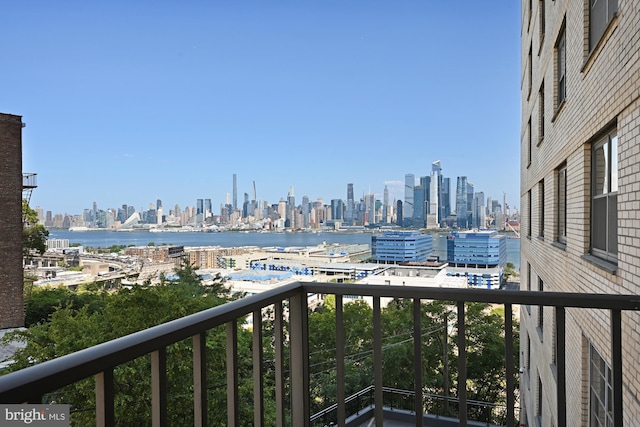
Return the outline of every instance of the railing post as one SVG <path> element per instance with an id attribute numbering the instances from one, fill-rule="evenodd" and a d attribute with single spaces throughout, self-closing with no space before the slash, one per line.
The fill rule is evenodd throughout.
<path id="1" fill-rule="evenodd" d="M 239 426 L 239 412 L 238 375 L 237 339 L 237 319 L 226 323 L 226 358 L 227 380 L 227 425 L 235 427 Z"/>
<path id="2" fill-rule="evenodd" d="M 421 321 L 422 316 L 421 309 L 421 302 L 419 298 L 415 298 L 413 301 L 413 316 L 414 330 L 413 329 L 414 340 L 414 399 L 415 423 L 416 427 L 423 427 L 423 410 L 422 373 L 422 344 Z"/>
<path id="3" fill-rule="evenodd" d="M 263 366 L 262 325 L 262 314 L 260 309 L 253 312 L 253 332 L 252 336 L 253 340 L 253 381 L 254 403 L 253 407 L 254 413 L 254 427 L 262 427 L 264 424 L 264 415 L 263 382 Z"/>
<path id="4" fill-rule="evenodd" d="M 344 320 L 343 299 L 343 295 L 335 295 L 336 315 L 336 389 L 337 411 L 337 422 L 339 427 L 344 427 L 345 425 L 346 414 L 345 403 L 345 394 L 344 375 L 345 369 L 344 365 L 345 349 Z"/>
<path id="5" fill-rule="evenodd" d="M 556 398 L 557 402 L 557 416 L 558 427 L 566 427 L 567 423 L 566 410 L 566 319 L 565 321 L 566 315 L 565 307 L 561 306 L 556 306 L 556 359 L 557 381 L 557 394 Z"/>
<path id="6" fill-rule="evenodd" d="M 514 421 L 515 413 L 514 409 L 515 405 L 515 399 L 514 395 L 515 387 L 515 383 L 514 378 L 515 374 L 513 344 L 513 321 L 512 304 L 506 302 L 504 306 L 505 326 L 505 344 L 506 396 L 507 413 L 506 426 L 509 427 L 514 427 Z"/>
<path id="7" fill-rule="evenodd" d="M 621 309 L 611 309 L 611 349 L 612 359 L 611 361 L 613 381 L 612 387 L 613 399 L 613 427 L 623 427 L 623 375 L 622 371 L 623 367 L 622 362 L 622 344 L 621 321 Z"/>
<path id="8" fill-rule="evenodd" d="M 192 336 L 193 350 L 193 364 L 194 386 L 193 397 L 194 395 L 194 426 L 199 427 L 207 426 L 207 394 L 206 359 L 206 332 Z"/>
<path id="9" fill-rule="evenodd" d="M 164 347 L 151 353 L 151 376 L 152 398 L 152 426 L 157 427 L 163 427 L 168 425 L 167 414 L 167 386 L 166 363 L 166 348 Z"/>
<path id="10" fill-rule="evenodd" d="M 276 422 L 276 427 L 284 427 L 285 417 L 284 393 L 285 389 L 284 368 L 284 358 L 283 343 L 284 339 L 283 334 L 283 322 L 284 321 L 282 300 L 274 304 L 274 311 L 275 319 L 274 323 L 275 345 L 275 388 Z"/>
<path id="11" fill-rule="evenodd" d="M 308 347 L 308 312 L 307 295 L 304 290 L 290 298 L 290 352 L 291 410 L 291 425 L 303 427 L 310 425 L 309 390 L 309 370 Z"/>
<path id="12" fill-rule="evenodd" d="M 95 375 L 95 379 L 96 417 L 96 427 L 102 427 L 111 426 L 115 424 L 114 407 L 114 384 L 113 369 L 110 368 Z"/>
<path id="13" fill-rule="evenodd" d="M 383 427 L 383 389 L 382 366 L 382 352 L 381 321 L 381 308 L 380 297 L 374 297 L 373 302 L 373 347 L 374 369 L 374 379 L 375 383 L 374 396 L 374 410 L 376 427 Z"/>
<path id="14" fill-rule="evenodd" d="M 459 301 L 457 305 L 458 350 L 458 382 L 457 386 L 458 394 L 459 410 L 458 408 L 460 427 L 467 427 L 467 395 L 466 384 L 467 380 L 466 371 L 466 353 L 465 308 L 464 301 Z"/>

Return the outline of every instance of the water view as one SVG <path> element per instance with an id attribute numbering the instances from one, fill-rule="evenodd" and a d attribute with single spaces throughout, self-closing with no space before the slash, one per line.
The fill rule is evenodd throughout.
<path id="1" fill-rule="evenodd" d="M 314 246 L 322 243 L 333 244 L 371 244 L 371 236 L 375 233 L 299 232 L 267 233 L 253 232 L 235 232 L 213 233 L 191 232 L 167 232 L 159 233 L 145 232 L 83 231 L 50 230 L 49 239 L 67 239 L 72 243 L 76 243 L 90 247 L 109 247 L 113 245 L 131 245 L 140 246 L 152 243 L 156 245 L 208 246 L 237 247 L 247 246 L 270 247 Z M 520 239 L 507 238 L 507 260 L 519 268 L 520 262 Z M 446 234 L 434 234 L 434 254 L 446 260 Z"/>

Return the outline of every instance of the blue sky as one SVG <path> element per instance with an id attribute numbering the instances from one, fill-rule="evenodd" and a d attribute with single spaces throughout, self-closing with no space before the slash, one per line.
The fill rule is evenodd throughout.
<path id="1" fill-rule="evenodd" d="M 195 205 L 196 198 L 212 198 L 215 211 L 232 189 L 232 174 L 237 173 L 240 204 L 244 192 L 252 194 L 255 180 L 258 198 L 275 204 L 293 185 L 297 203 L 306 194 L 311 200 L 345 198 L 347 183 L 353 183 L 356 197 L 371 191 L 381 197 L 386 183 L 393 197 L 403 197 L 404 174 L 429 175 L 432 161 L 441 160 L 444 175 L 450 177 L 454 186 L 457 176 L 465 174 L 477 190 L 501 201 L 505 191 L 509 205 L 519 207 L 520 127 L 520 3 L 512 0 L 438 2 L 432 1 L 247 1 L 61 2 L 35 1 L 4 2 L 0 30 L 0 112 L 23 115 L 23 171 L 39 174 L 30 204 L 58 213 L 80 213 L 95 201 L 102 210 L 129 204 L 139 209 L 160 198 L 166 207 Z"/>

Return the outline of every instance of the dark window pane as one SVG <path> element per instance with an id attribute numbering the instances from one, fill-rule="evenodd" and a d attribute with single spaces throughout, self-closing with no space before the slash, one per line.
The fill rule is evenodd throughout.
<path id="1" fill-rule="evenodd" d="M 610 254 L 617 255 L 617 245 L 618 241 L 617 236 L 617 195 L 613 194 L 608 197 L 608 251 Z"/>
<path id="2" fill-rule="evenodd" d="M 558 210 L 557 214 L 558 220 L 558 241 L 565 243 L 566 239 L 566 168 L 558 170 Z"/>
<path id="3" fill-rule="evenodd" d="M 607 212 L 607 197 L 601 197 L 593 200 L 592 215 L 592 247 L 606 252 L 607 236 L 607 222 L 606 218 Z"/>

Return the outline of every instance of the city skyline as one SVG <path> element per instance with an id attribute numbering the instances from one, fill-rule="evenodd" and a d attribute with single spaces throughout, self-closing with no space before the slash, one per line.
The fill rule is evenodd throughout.
<path id="1" fill-rule="evenodd" d="M 119 1 L 102 4 L 69 3 L 75 7 L 62 8 L 44 1 L 5 4 L 8 20 L 0 30 L 5 39 L 17 41 L 0 46 L 0 53 L 9 66 L 0 70 L 4 84 L 0 111 L 23 116 L 23 172 L 38 174 L 38 188 L 33 192 L 32 205 L 56 212 L 79 212 L 96 201 L 105 207 L 116 207 L 125 202 L 138 208 L 158 198 L 182 205 L 192 205 L 197 198 L 209 197 L 217 207 L 232 190 L 232 175 L 237 173 L 239 198 L 256 184 L 258 199 L 276 202 L 293 186 L 299 197 L 345 198 L 345 184 L 353 181 L 356 198 L 370 190 L 381 200 L 386 183 L 392 199 L 399 199 L 405 173 L 428 176 L 432 161 L 441 159 L 446 177 L 469 176 L 476 187 L 497 198 L 506 192 L 509 205 L 516 206 L 519 198 L 520 82 L 520 4 L 504 0 L 492 8 L 470 1 L 448 5 L 408 2 L 401 5 L 364 2 L 308 4 L 247 5 L 197 2 L 188 7 L 161 1 L 151 7 Z"/>
<path id="2" fill-rule="evenodd" d="M 215 215 L 220 214 L 220 209 L 225 205 L 235 205 L 232 201 L 233 192 L 226 192 L 225 199 L 218 204 L 213 203 L 212 198 L 204 194 L 190 203 L 183 204 L 159 198 L 152 199 L 138 206 L 124 202 L 114 206 L 106 206 L 95 200 L 78 212 L 63 211 L 57 212 L 42 206 L 30 204 L 32 208 L 39 210 L 43 213 L 49 212 L 53 215 L 79 215 L 88 210 L 107 210 L 112 209 L 116 211 L 124 206 L 137 212 L 146 211 L 155 205 L 156 210 L 162 207 L 165 215 L 178 206 L 181 210 L 192 208 L 198 213 L 204 212 L 204 205 L 199 207 L 199 203 L 209 203 L 207 211 Z M 396 202 L 400 200 L 406 206 L 405 194 L 399 194 L 400 190 L 397 191 L 399 197 L 390 197 L 387 183 L 381 193 L 375 192 L 369 192 L 363 193 L 359 196 L 348 191 L 353 188 L 353 183 L 346 183 L 344 197 L 318 197 L 314 198 L 307 195 L 295 195 L 295 186 L 291 186 L 287 197 L 281 197 L 277 200 L 264 200 L 259 198 L 254 201 L 266 203 L 272 207 L 283 201 L 287 201 L 292 196 L 296 206 L 300 206 L 305 198 L 310 204 L 322 200 L 325 206 L 331 206 L 332 202 L 336 200 L 342 201 L 346 211 L 350 195 L 357 201 L 363 201 L 367 196 L 374 195 L 376 201 L 380 202 L 385 207 L 389 206 L 394 210 Z M 417 176 L 408 172 L 405 176 L 405 181 L 393 183 L 399 188 L 406 188 L 408 175 L 414 177 L 415 186 L 420 185 L 420 180 L 430 175 Z M 507 206 L 503 206 L 504 195 L 496 197 L 489 195 L 487 196 L 499 203 L 503 211 L 508 207 L 511 212 L 519 211 L 518 206 L 511 205 L 507 200 Z M 450 211 L 455 212 L 456 196 L 454 192 L 450 197 L 453 207 Z M 249 200 L 254 200 L 248 191 L 238 191 L 245 196 L 249 195 Z M 234 208 L 242 210 L 242 203 Z M 234 183 L 236 183 L 237 174 L 233 174 Z M 467 183 L 467 175 L 456 179 L 463 178 Z M 480 188 L 479 193 L 484 193 Z M 293 189 L 294 194 L 290 194 Z"/>

